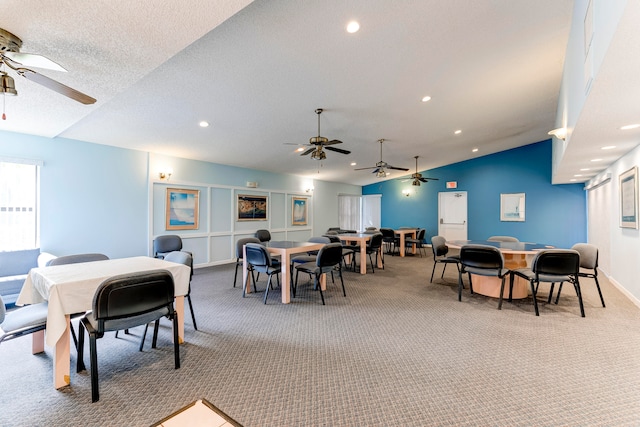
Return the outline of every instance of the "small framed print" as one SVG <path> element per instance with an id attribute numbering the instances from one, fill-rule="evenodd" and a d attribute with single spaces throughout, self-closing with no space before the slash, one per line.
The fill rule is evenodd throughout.
<path id="1" fill-rule="evenodd" d="M 638 190 L 637 167 L 633 167 L 620 175 L 619 178 L 620 204 L 620 227 L 638 229 Z"/>
<path id="2" fill-rule="evenodd" d="M 307 225 L 307 217 L 308 213 L 307 204 L 307 198 L 296 197 L 292 197 L 292 225 Z"/>
<path id="3" fill-rule="evenodd" d="M 243 195 L 239 194 L 237 197 L 237 221 L 263 221 L 267 220 L 267 215 L 268 209 L 267 210 L 268 196 L 252 195 Z"/>
<path id="4" fill-rule="evenodd" d="M 504 193 L 500 195 L 500 221 L 516 221 L 525 222 L 525 193 Z"/>
<path id="5" fill-rule="evenodd" d="M 199 229 L 199 190 L 167 188 L 166 193 L 166 230 L 176 230 Z"/>

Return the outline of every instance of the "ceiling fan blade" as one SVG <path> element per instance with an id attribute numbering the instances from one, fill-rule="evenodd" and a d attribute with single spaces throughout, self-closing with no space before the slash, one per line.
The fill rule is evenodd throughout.
<path id="1" fill-rule="evenodd" d="M 303 156 L 307 155 L 316 150 L 315 146 L 314 148 L 313 146 L 312 148 L 310 148 L 299 155 Z"/>
<path id="2" fill-rule="evenodd" d="M 409 171 L 409 169 L 405 168 L 401 168 L 388 165 L 386 167 L 389 169 L 400 170 L 405 171 Z"/>
<path id="3" fill-rule="evenodd" d="M 375 169 L 379 168 L 376 166 L 372 166 L 374 167 L 366 167 L 353 169 L 356 170 L 364 170 L 371 169 Z"/>
<path id="4" fill-rule="evenodd" d="M 384 170 L 383 168 L 378 168 L 380 167 L 376 168 L 373 172 L 372 170 L 372 173 L 377 173 L 381 171 L 385 171 Z"/>
<path id="5" fill-rule="evenodd" d="M 65 85 L 40 74 L 32 70 L 24 68 L 19 68 L 15 70 L 22 76 L 29 80 L 37 83 L 45 87 L 86 105 L 95 103 L 97 100 L 76 90 Z"/>
<path id="6" fill-rule="evenodd" d="M 337 148 L 329 146 L 325 146 L 325 149 L 328 150 L 329 150 L 343 154 L 348 154 L 352 153 L 350 151 Z"/>
<path id="7" fill-rule="evenodd" d="M 67 72 L 65 68 L 53 61 L 41 55 L 17 52 L 5 52 L 3 55 L 13 62 L 22 66 L 39 68 L 58 71 Z"/>
<path id="8" fill-rule="evenodd" d="M 336 139 L 329 141 L 323 144 L 325 145 L 325 146 L 337 144 L 341 144 L 343 142 L 339 140 L 334 140 Z"/>
<path id="9" fill-rule="evenodd" d="M 437 178 L 428 178 L 424 177 L 426 178 L 422 178 L 420 179 L 424 182 L 428 182 L 430 180 L 440 180 Z"/>

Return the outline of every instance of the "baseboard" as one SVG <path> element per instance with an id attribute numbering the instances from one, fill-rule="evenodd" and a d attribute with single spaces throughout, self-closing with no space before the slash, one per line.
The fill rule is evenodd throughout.
<path id="1" fill-rule="evenodd" d="M 634 304 L 639 308 L 640 308 L 640 300 L 636 296 L 631 293 L 618 282 L 613 278 L 607 275 L 607 279 Z"/>

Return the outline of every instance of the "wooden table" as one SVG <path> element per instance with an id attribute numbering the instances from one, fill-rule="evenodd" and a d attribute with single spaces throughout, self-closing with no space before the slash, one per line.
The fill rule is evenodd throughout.
<path id="1" fill-rule="evenodd" d="M 140 257 L 126 258 L 35 268 L 31 269 L 24 283 L 17 301 L 17 305 L 32 304 L 48 301 L 48 310 L 46 330 L 46 344 L 54 348 L 54 387 L 58 389 L 70 384 L 70 314 L 83 312 L 91 310 L 96 289 L 105 280 L 113 276 L 162 269 L 167 270 L 173 275 L 179 324 L 179 341 L 184 342 L 184 296 L 188 293 L 191 270 L 188 266 L 149 257 Z M 33 334 L 33 352 L 44 351 L 43 334 Z"/>
<path id="2" fill-rule="evenodd" d="M 395 234 L 399 236 L 400 242 L 399 240 L 400 250 L 400 256 L 403 257 L 405 256 L 405 240 L 407 235 L 410 235 L 414 240 L 417 236 L 417 229 L 396 229 L 398 230 L 393 230 Z M 417 246 L 414 242 L 412 245 L 412 251 L 411 253 L 415 255 Z"/>
<path id="3" fill-rule="evenodd" d="M 270 241 L 265 246 L 271 255 L 281 255 L 281 289 L 282 303 L 286 304 L 290 303 L 290 285 L 289 271 L 291 260 L 291 255 L 320 250 L 326 243 L 299 242 L 291 241 Z M 248 282 L 249 276 L 247 266 L 246 247 L 243 247 L 243 284 L 246 293 L 251 293 L 251 288 Z M 322 275 L 320 282 L 321 289 L 326 290 L 326 282 L 325 275 Z"/>
<path id="4" fill-rule="evenodd" d="M 367 267 L 366 261 L 367 257 L 366 246 L 367 242 L 370 241 L 373 234 L 357 233 L 346 233 L 344 234 L 340 234 L 336 237 L 339 237 L 341 241 L 346 242 L 355 242 L 359 244 L 360 248 L 360 274 L 366 274 Z M 383 268 L 381 252 L 378 257 L 377 256 L 378 262 L 377 268 Z"/>
<path id="5" fill-rule="evenodd" d="M 527 257 L 531 257 L 541 250 L 554 247 L 542 244 L 521 242 L 482 241 L 464 240 L 454 240 L 446 243 L 450 248 L 459 249 L 465 245 L 473 244 L 486 245 L 496 247 L 503 253 L 505 263 L 504 267 L 511 270 L 527 267 L 529 263 Z M 473 280 L 473 287 L 474 293 L 478 293 L 490 297 L 499 298 L 501 285 L 501 280 L 496 277 L 480 276 L 474 275 Z M 515 277 L 512 298 L 517 299 L 527 298 L 529 295 L 529 282 L 519 277 Z M 506 278 L 505 293 L 504 298 L 508 298 L 508 284 L 509 278 Z"/>

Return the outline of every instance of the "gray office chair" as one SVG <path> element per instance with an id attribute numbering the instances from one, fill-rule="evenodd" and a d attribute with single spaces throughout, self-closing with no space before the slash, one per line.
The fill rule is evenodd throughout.
<path id="1" fill-rule="evenodd" d="M 252 267 L 254 271 L 268 274 L 268 280 L 264 297 L 264 304 L 266 304 L 269 290 L 272 286 L 272 276 L 275 275 L 280 287 L 279 277 L 278 275 L 281 271 L 281 267 L 280 263 L 274 263 L 269 253 L 265 247 L 260 244 L 254 243 L 247 243 L 245 246 L 246 260 Z M 246 295 L 245 286 L 243 286 L 243 298 Z"/>
<path id="2" fill-rule="evenodd" d="M 246 238 L 241 238 L 236 241 L 236 261 L 234 279 L 233 287 L 235 288 L 237 280 L 238 268 L 243 265 L 244 260 L 243 259 L 243 253 L 244 245 L 248 243 L 260 243 L 260 239 L 253 237 Z M 250 274 L 254 284 L 254 292 L 256 284 L 255 286 L 256 279 L 253 275 L 253 270 L 251 269 L 251 265 L 249 265 Z"/>
<path id="3" fill-rule="evenodd" d="M 547 303 L 551 301 L 554 283 L 569 282 L 573 284 L 578 298 L 581 316 L 585 317 L 584 309 L 579 280 L 580 256 L 579 251 L 573 250 L 549 249 L 551 250 L 543 250 L 537 253 L 533 260 L 531 268 L 516 269 L 511 272 L 509 301 L 511 301 L 511 295 L 515 276 L 521 277 L 530 282 L 532 296 L 536 316 L 539 316 L 539 312 L 537 298 L 538 287 L 541 282 L 552 283 Z"/>
<path id="4" fill-rule="evenodd" d="M 163 235 L 156 237 L 153 242 L 154 252 L 154 257 L 157 258 L 163 259 L 165 255 L 171 252 L 176 251 L 182 251 L 183 246 L 181 237 L 177 235 Z M 193 254 L 191 252 L 185 251 L 191 255 L 193 258 Z"/>
<path id="5" fill-rule="evenodd" d="M 387 247 L 386 254 L 393 254 L 395 249 L 399 246 L 399 237 L 395 233 L 393 229 L 387 228 L 380 228 L 380 232 L 383 236 L 383 242 Z"/>
<path id="6" fill-rule="evenodd" d="M 173 277 L 168 270 L 155 270 L 139 273 L 115 276 L 106 280 L 100 284 L 96 291 L 93 302 L 93 310 L 81 318 L 80 323 L 77 369 L 77 373 L 86 369 L 83 361 L 84 343 L 84 329 L 88 332 L 90 343 L 90 354 L 92 402 L 99 401 L 97 354 L 97 339 L 102 338 L 105 332 L 125 329 L 147 324 L 162 317 L 167 317 L 173 321 L 173 340 L 175 369 L 180 368 L 179 344 L 178 335 L 178 317 L 173 306 L 174 300 L 174 284 Z"/>
<path id="7" fill-rule="evenodd" d="M 519 242 L 519 240 L 517 238 L 509 236 L 492 236 L 487 239 L 489 241 L 508 242 Z"/>
<path id="8" fill-rule="evenodd" d="M 46 302 L 24 306 L 7 312 L 2 296 L 0 296 L 0 343 L 6 341 L 43 330 L 45 330 L 48 310 L 48 303 Z"/>
<path id="9" fill-rule="evenodd" d="M 580 255 L 580 267 L 581 269 L 578 274 L 578 277 L 593 278 L 595 281 L 601 302 L 603 308 L 606 307 L 598 280 L 597 274 L 598 262 L 598 249 L 595 245 L 584 243 L 576 243 L 571 249 L 578 251 Z M 563 283 L 560 283 L 559 289 L 556 297 L 555 304 L 558 304 L 559 299 Z M 582 271 L 582 269 L 590 271 L 588 272 Z"/>
<path id="10" fill-rule="evenodd" d="M 473 288 L 471 276 L 473 274 L 482 276 L 495 277 L 501 279 L 501 285 L 498 309 L 501 309 L 503 299 L 505 283 L 505 278 L 510 271 L 504 267 L 504 258 L 500 250 L 492 246 L 484 245 L 463 245 L 460 250 L 460 267 L 458 277 L 458 300 L 461 301 L 463 285 L 463 278 L 464 272 L 468 274 L 471 295 L 473 292 Z"/>
<path id="11" fill-rule="evenodd" d="M 321 287 L 319 284 L 320 275 L 328 273 L 333 273 L 333 271 L 338 271 L 342 286 L 343 292 L 343 296 L 346 296 L 341 266 L 342 260 L 342 243 L 329 243 L 319 251 L 315 261 L 297 265 L 295 266 L 296 272 L 296 277 L 293 289 L 293 294 L 294 298 L 297 287 L 298 277 L 298 272 L 304 272 L 314 276 L 314 289 L 318 289 L 321 296 L 322 304 L 326 305 Z"/>
<path id="12" fill-rule="evenodd" d="M 366 247 L 366 252 L 368 256 L 372 269 L 372 273 L 375 273 L 375 267 L 372 255 L 376 254 L 375 255 L 375 264 L 377 264 L 379 251 L 381 252 L 383 237 L 382 233 L 373 234 Z M 382 265 L 384 270 L 384 260 L 382 257 Z M 360 262 L 366 262 L 366 260 L 360 260 Z"/>
<path id="13" fill-rule="evenodd" d="M 447 256 L 449 249 L 446 243 L 445 237 L 439 236 L 433 236 L 431 239 L 432 245 L 432 249 L 434 260 L 430 283 L 432 283 L 435 270 L 438 263 L 444 264 L 441 276 L 443 278 L 446 267 L 449 264 L 455 264 L 458 271 L 460 270 L 459 265 L 460 261 L 460 257 L 457 255 Z"/>
<path id="14" fill-rule="evenodd" d="M 255 236 L 257 238 L 262 242 L 269 242 L 271 239 L 271 235 L 269 231 L 265 229 L 261 229 L 256 231 Z"/>
<path id="15" fill-rule="evenodd" d="M 305 254 L 298 255 L 291 258 L 290 266 L 291 278 L 292 280 L 293 269 L 296 264 L 303 264 L 309 262 L 315 262 L 316 259 L 319 252 L 319 249 L 314 251 L 310 251 Z M 313 236 L 307 240 L 312 243 L 320 243 L 327 244 L 331 243 L 330 238 L 325 236 Z"/>

